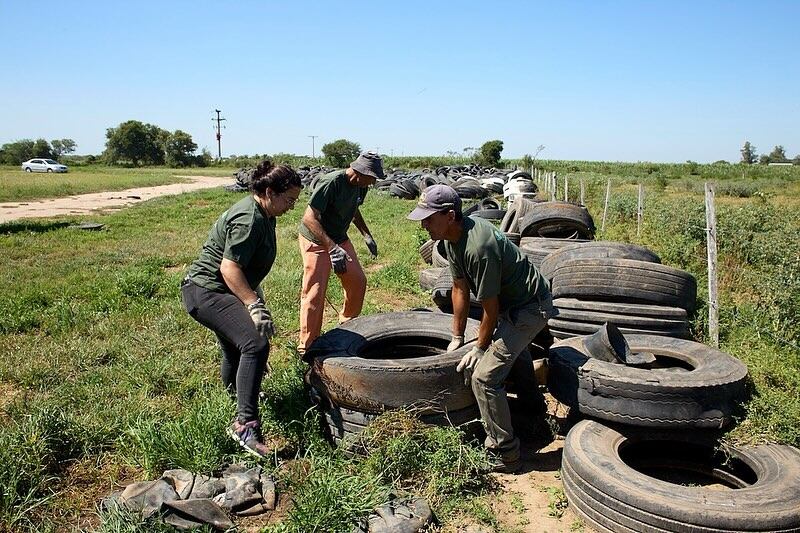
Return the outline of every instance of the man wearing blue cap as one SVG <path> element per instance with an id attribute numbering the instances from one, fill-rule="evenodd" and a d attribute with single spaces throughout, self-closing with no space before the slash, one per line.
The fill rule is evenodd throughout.
<path id="1" fill-rule="evenodd" d="M 431 186 L 424 190 L 416 207 L 406 218 L 418 221 L 434 240 L 443 240 L 453 279 L 452 299 L 453 303 L 452 339 L 448 347 L 448 352 L 462 346 L 469 309 L 469 293 L 473 292 L 481 302 L 483 312 L 475 345 L 459 362 L 456 370 L 464 373 L 465 383 L 470 384 L 476 398 L 487 433 L 485 445 L 498 460 L 495 466 L 495 471 L 516 472 L 520 467 L 520 441 L 514 434 L 504 384 L 518 356 L 545 326 L 552 312 L 552 299 L 548 283 L 522 252 L 487 220 L 462 216 L 460 197 L 452 187 L 440 184 Z"/>

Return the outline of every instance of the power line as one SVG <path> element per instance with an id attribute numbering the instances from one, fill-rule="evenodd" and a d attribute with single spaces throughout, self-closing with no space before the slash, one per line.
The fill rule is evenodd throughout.
<path id="1" fill-rule="evenodd" d="M 315 157 L 315 139 L 319 136 L 317 135 L 308 135 L 312 140 L 312 159 L 316 158 Z"/>
<path id="2" fill-rule="evenodd" d="M 221 158 L 221 122 L 227 119 L 220 117 L 221 110 L 216 109 L 215 111 L 217 115 L 216 118 L 212 118 L 212 121 L 216 121 L 216 137 L 218 144 L 218 160 L 222 159 Z"/>

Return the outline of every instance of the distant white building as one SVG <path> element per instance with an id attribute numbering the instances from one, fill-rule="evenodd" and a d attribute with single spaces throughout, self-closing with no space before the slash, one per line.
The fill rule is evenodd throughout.
<path id="1" fill-rule="evenodd" d="M 791 166 L 794 164 L 791 162 L 772 162 L 768 163 L 768 166 Z"/>

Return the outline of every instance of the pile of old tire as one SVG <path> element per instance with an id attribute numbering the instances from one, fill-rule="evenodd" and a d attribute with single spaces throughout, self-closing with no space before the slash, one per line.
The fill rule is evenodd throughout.
<path id="1" fill-rule="evenodd" d="M 648 365 L 634 366 L 606 361 L 595 356 L 587 344 L 587 335 L 558 341 L 549 348 L 548 390 L 557 400 L 585 415 L 611 422 L 640 426 L 675 428 L 720 428 L 730 423 L 738 404 L 745 397 L 747 368 L 741 361 L 717 349 L 692 341 L 655 335 L 623 335 L 633 353 L 649 353 L 655 356 L 654 362 Z"/>
<path id="2" fill-rule="evenodd" d="M 573 244 L 590 242 L 584 239 L 568 239 L 537 237 L 520 237 L 520 241 L 519 248 L 528 258 L 531 263 L 539 269 L 546 258 L 556 251 Z"/>
<path id="3" fill-rule="evenodd" d="M 593 220 L 586 207 L 568 202 L 551 201 L 536 203 L 529 207 L 526 213 L 519 220 L 519 233 L 524 237 L 542 237 L 568 239 L 573 238 L 590 240 L 594 238 L 595 228 Z"/>
<path id="4" fill-rule="evenodd" d="M 455 370 L 457 364 L 470 348 L 477 334 L 478 321 L 468 320 L 465 335 L 466 345 L 447 353 L 446 348 L 451 338 L 452 317 L 444 314 L 418 311 L 388 313 L 358 317 L 324 334 L 314 341 L 304 356 L 311 366 L 306 378 L 319 396 L 329 437 L 338 444 L 349 435 L 360 432 L 375 416 L 389 409 L 408 408 L 426 422 L 437 424 L 456 424 L 477 418 L 477 408 L 471 389 L 464 385 L 463 376 Z"/>
<path id="5" fill-rule="evenodd" d="M 696 280 L 688 272 L 658 263 L 656 255 L 643 248 L 620 244 L 615 245 L 588 243 L 564 248 L 542 260 L 542 271 L 551 282 L 551 290 L 554 299 L 555 315 L 547 322 L 551 333 L 557 339 L 592 333 L 607 322 L 617 325 L 624 334 L 652 334 L 684 338 L 690 337 L 688 317 L 694 309 L 696 297 Z"/>
<path id="6" fill-rule="evenodd" d="M 561 475 L 570 507 L 589 525 L 599 532 L 672 532 L 692 533 L 763 532 L 800 532 L 800 450 L 786 445 L 737 446 L 721 445 L 714 434 L 697 431 L 685 432 L 631 427 L 607 427 L 595 421 L 582 421 L 572 428 L 564 443 Z"/>

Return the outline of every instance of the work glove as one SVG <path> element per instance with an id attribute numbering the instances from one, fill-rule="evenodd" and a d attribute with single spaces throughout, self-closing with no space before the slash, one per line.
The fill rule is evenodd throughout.
<path id="1" fill-rule="evenodd" d="M 266 307 L 263 301 L 259 298 L 253 303 L 248 305 L 247 309 L 259 335 L 268 340 L 275 335 L 275 327 L 271 313 Z"/>
<path id="2" fill-rule="evenodd" d="M 480 360 L 483 356 L 486 350 L 478 347 L 479 346 L 474 346 L 469 352 L 462 357 L 456 368 L 456 372 L 463 372 L 464 376 L 464 382 L 466 386 L 470 386 L 472 373 Z"/>
<path id="3" fill-rule="evenodd" d="M 457 349 L 463 345 L 464 341 L 464 335 L 453 335 L 450 342 L 447 347 L 447 352 L 451 352 Z"/>
<path id="4" fill-rule="evenodd" d="M 364 237 L 365 242 L 368 249 L 370 253 L 373 258 L 377 258 L 378 254 L 377 244 L 371 234 L 367 233 Z"/>
<path id="5" fill-rule="evenodd" d="M 347 261 L 350 261 L 351 259 L 347 252 L 338 245 L 334 245 L 329 251 L 330 260 L 335 273 L 337 274 L 346 272 L 347 268 Z"/>

